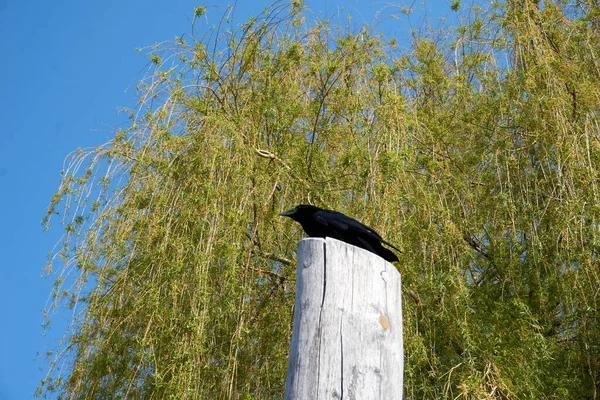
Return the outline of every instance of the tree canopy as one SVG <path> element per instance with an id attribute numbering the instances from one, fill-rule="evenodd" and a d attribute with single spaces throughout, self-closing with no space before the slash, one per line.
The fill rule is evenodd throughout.
<path id="1" fill-rule="evenodd" d="M 48 270 L 56 280 L 48 315 L 65 306 L 73 315 L 68 331 L 49 357 L 48 374 L 37 392 L 65 398 L 182 398 L 275 399 L 283 396 L 291 330 L 295 283 L 295 247 L 302 230 L 277 214 L 302 202 L 342 211 L 368 224 L 404 251 L 397 265 L 402 274 L 405 354 L 405 399 L 470 398 L 597 399 L 599 387 L 600 335 L 600 206 L 598 202 L 600 163 L 600 7 L 595 1 L 508 1 L 468 7 L 452 2 L 459 22 L 436 30 L 413 30 L 409 42 L 379 33 L 376 28 L 351 20 L 339 26 L 339 19 L 318 19 L 295 0 L 277 3 L 240 26 L 227 13 L 215 27 L 202 27 L 206 7 L 197 7 L 190 33 L 152 49 L 148 74 L 139 82 L 140 105 L 130 111 L 131 124 L 102 147 L 74 152 L 62 174 L 62 182 L 48 209 L 47 225 L 57 218 L 64 235 L 49 259 Z"/>

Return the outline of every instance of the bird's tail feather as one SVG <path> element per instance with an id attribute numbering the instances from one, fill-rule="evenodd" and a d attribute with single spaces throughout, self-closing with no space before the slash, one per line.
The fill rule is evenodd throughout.
<path id="1" fill-rule="evenodd" d="M 403 253 L 400 249 L 388 242 L 382 239 L 381 242 L 394 249 L 401 253 Z"/>
<path id="2" fill-rule="evenodd" d="M 378 254 L 387 261 L 392 262 L 399 261 L 398 257 L 390 250 L 382 246 L 378 251 Z"/>

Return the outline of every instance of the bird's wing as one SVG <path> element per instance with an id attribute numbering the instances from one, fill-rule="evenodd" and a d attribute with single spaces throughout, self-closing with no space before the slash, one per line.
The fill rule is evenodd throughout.
<path id="1" fill-rule="evenodd" d="M 330 210 L 320 210 L 314 214 L 314 219 L 319 223 L 344 232 L 348 232 L 363 235 L 366 239 L 379 241 L 399 251 L 400 250 L 386 241 L 376 232 L 374 230 L 358 221 L 339 212 Z"/>
<path id="2" fill-rule="evenodd" d="M 328 210 L 322 210 L 315 213 L 314 217 L 319 223 L 341 231 L 348 232 L 359 233 L 371 239 L 381 241 L 382 239 L 380 235 L 367 226 L 354 219 L 347 216 L 340 212 Z"/>

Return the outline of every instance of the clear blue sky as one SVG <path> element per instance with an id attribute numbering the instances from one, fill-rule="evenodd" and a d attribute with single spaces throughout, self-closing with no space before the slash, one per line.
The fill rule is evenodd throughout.
<path id="1" fill-rule="evenodd" d="M 77 148 L 105 143 L 120 124 L 126 123 L 125 117 L 116 113 L 118 106 L 135 106 L 134 87 L 147 61 L 136 49 L 187 33 L 195 5 L 218 6 L 208 9 L 208 23 L 215 23 L 228 2 L 220 0 L 208 2 L 185 0 L 156 1 L 128 0 L 85 1 L 75 0 L 48 1 L 0 0 L 0 175 L 0 332 L 0 400 L 30 399 L 43 376 L 43 357 L 36 358 L 36 352 L 43 353 L 61 334 L 65 321 L 58 320 L 47 336 L 42 336 L 42 314 L 53 280 L 40 278 L 47 255 L 58 238 L 59 230 L 43 231 L 40 223 L 47 205 L 59 182 L 59 173 L 66 155 Z M 372 22 L 376 11 L 385 6 L 383 2 L 370 0 L 324 1 L 308 0 L 307 5 L 315 12 L 330 15 L 345 6 L 367 22 Z M 271 0 L 240 1 L 237 6 L 236 19 L 241 23 L 250 15 L 257 15 Z M 431 15 L 448 14 L 450 0 L 437 0 L 424 7 Z M 399 27 L 390 25 L 383 32 L 393 35 Z"/>

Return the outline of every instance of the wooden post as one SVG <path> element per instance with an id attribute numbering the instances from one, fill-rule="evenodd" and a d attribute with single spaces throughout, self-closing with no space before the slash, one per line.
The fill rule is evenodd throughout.
<path id="1" fill-rule="evenodd" d="M 299 242 L 298 247 L 296 294 L 293 330 L 285 393 L 285 400 L 340 399 L 366 400 L 373 399 L 402 399 L 403 389 L 403 349 L 401 303 L 401 277 L 396 268 L 378 256 L 365 250 L 334 239 L 308 238 Z"/>

